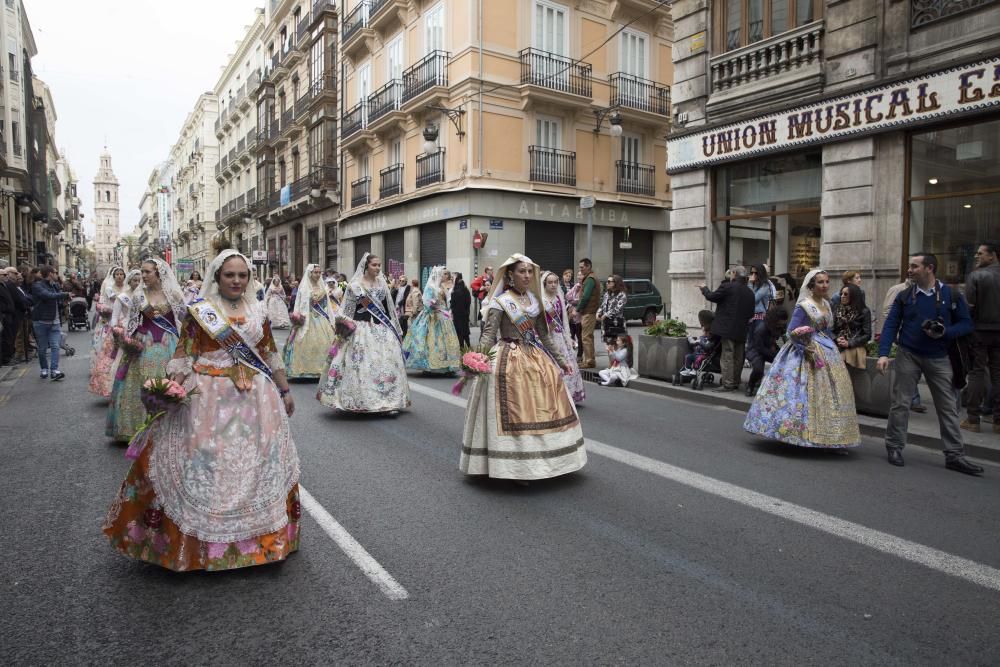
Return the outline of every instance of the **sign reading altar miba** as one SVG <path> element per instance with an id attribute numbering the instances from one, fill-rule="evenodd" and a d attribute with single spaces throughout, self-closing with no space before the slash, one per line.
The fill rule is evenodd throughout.
<path id="1" fill-rule="evenodd" d="M 790 149 L 802 145 L 840 140 L 863 134 L 889 130 L 931 119 L 953 116 L 1000 107 L 1000 57 L 932 74 L 756 118 L 740 123 L 668 139 L 668 172 L 676 172 L 725 161 L 741 159 L 760 154 Z"/>

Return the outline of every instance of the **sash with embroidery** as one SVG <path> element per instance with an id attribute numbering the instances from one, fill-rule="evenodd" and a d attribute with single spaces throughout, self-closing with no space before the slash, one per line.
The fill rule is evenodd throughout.
<path id="1" fill-rule="evenodd" d="M 312 304 L 312 308 L 315 313 L 327 320 L 329 323 L 330 318 L 323 305 L 323 301 L 319 301 Z"/>
<path id="2" fill-rule="evenodd" d="M 518 333 L 524 341 L 540 350 L 562 370 L 561 366 L 552 354 L 540 340 L 535 329 L 533 319 L 524 311 L 511 294 L 506 292 L 496 299 L 510 319 Z M 538 307 L 543 308 L 541 302 Z"/>
<path id="3" fill-rule="evenodd" d="M 152 307 L 147 305 L 145 309 L 141 313 L 154 324 L 167 333 L 169 333 L 178 338 L 179 338 L 179 332 L 173 323 L 172 323 L 162 315 L 155 315 Z"/>
<path id="4" fill-rule="evenodd" d="M 200 327 L 223 349 L 228 352 L 236 363 L 253 369 L 263 374 L 268 378 L 272 379 L 272 370 L 260 357 L 254 347 L 246 342 L 238 331 L 229 324 L 228 320 L 217 311 L 213 304 L 203 299 L 199 299 L 188 305 L 188 310 Z M 249 377 L 234 378 L 238 388 L 247 389 L 251 386 Z M 240 376 L 246 372 L 241 370 Z"/>
<path id="5" fill-rule="evenodd" d="M 556 315 L 551 315 L 547 309 L 546 312 L 546 319 L 550 326 L 552 326 L 557 333 L 563 333 L 563 322 L 561 316 L 560 316 L 563 311 L 563 307 L 560 299 L 557 296 L 557 298 L 553 305 L 553 309 Z"/>
<path id="6" fill-rule="evenodd" d="M 363 295 L 368 298 L 368 305 L 366 309 L 369 314 L 393 332 L 398 341 L 402 344 L 402 337 L 390 318 L 384 311 L 381 306 L 374 298 L 366 288 Z"/>

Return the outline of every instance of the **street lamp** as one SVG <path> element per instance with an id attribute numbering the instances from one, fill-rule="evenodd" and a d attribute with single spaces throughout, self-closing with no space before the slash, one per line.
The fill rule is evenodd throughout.
<path id="1" fill-rule="evenodd" d="M 603 122 L 607 118 L 609 125 L 609 133 L 615 137 L 619 137 L 623 135 L 622 118 L 616 107 L 608 107 L 610 108 L 597 109 L 593 111 L 595 118 L 595 127 L 592 131 L 596 134 L 600 133 Z"/>
<path id="2" fill-rule="evenodd" d="M 424 140 L 422 147 L 423 153 L 428 155 L 436 151 L 438 147 L 437 142 L 439 134 L 439 129 L 437 125 L 428 122 L 422 133 Z"/>

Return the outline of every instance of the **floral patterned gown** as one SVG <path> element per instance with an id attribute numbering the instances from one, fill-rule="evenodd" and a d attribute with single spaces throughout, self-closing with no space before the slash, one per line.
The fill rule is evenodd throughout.
<path id="1" fill-rule="evenodd" d="M 114 291 L 117 287 L 113 286 L 110 291 L 102 293 L 97 311 L 98 319 L 94 334 L 89 383 L 88 388 L 90 392 L 106 398 L 110 396 L 114 380 L 112 368 L 116 352 L 116 347 L 110 322 L 113 310 L 118 294 Z"/>
<path id="2" fill-rule="evenodd" d="M 283 357 L 289 379 L 318 379 L 325 369 L 329 350 L 334 337 L 334 331 L 330 320 L 316 313 L 315 306 L 319 303 L 326 311 L 331 319 L 335 314 L 331 311 L 325 286 L 317 291 L 313 291 L 310 296 L 310 311 L 307 316 L 309 320 L 303 325 L 293 325 L 292 331 L 286 342 L 283 352 Z"/>
<path id="3" fill-rule="evenodd" d="M 301 509 L 298 490 L 299 462 L 282 401 L 274 383 L 260 372 L 235 364 L 230 355 L 189 316 L 182 325 L 180 342 L 167 370 L 187 375 L 186 388 L 196 390 L 188 405 L 154 423 L 148 443 L 129 471 L 102 527 L 113 547 L 124 555 L 177 571 L 231 569 L 280 561 L 298 549 Z M 282 364 L 265 317 L 262 312 L 228 320 L 273 370 Z"/>
<path id="4" fill-rule="evenodd" d="M 789 333 L 801 326 L 811 326 L 816 333 L 805 337 L 792 336 L 778 353 L 756 396 L 744 423 L 744 429 L 750 433 L 795 446 L 825 448 L 844 448 L 860 446 L 860 435 L 851 380 L 831 334 L 832 318 L 829 302 L 824 302 L 823 309 L 810 299 L 797 304 L 788 327 Z"/>
<path id="5" fill-rule="evenodd" d="M 413 318 L 403 343 L 403 348 L 407 369 L 446 374 L 457 372 L 461 367 L 461 352 L 455 327 L 447 308 L 446 294 L 443 289 L 436 292 L 432 286 L 428 285 L 423 292 L 423 309 Z"/>
<path id="6" fill-rule="evenodd" d="M 559 354 L 570 366 L 571 372 L 563 374 L 564 381 L 573 398 L 574 403 L 579 404 L 585 400 L 585 385 L 576 361 L 576 355 L 572 345 L 572 339 L 571 334 L 566 325 L 564 314 L 566 306 L 558 295 L 553 301 L 545 300 L 546 307 L 545 313 L 551 336 L 551 340 Z"/>

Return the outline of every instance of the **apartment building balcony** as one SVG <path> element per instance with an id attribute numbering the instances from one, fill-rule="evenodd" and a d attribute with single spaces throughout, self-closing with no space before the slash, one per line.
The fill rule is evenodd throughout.
<path id="1" fill-rule="evenodd" d="M 393 79 L 368 97 L 368 128 L 373 132 L 377 132 L 390 126 L 404 117 L 400 106 L 402 98 L 403 85 L 401 80 Z"/>
<path id="2" fill-rule="evenodd" d="M 310 109 L 317 108 L 323 104 L 328 103 L 336 103 L 337 99 L 337 76 L 332 72 L 325 72 L 311 80 L 309 85 Z"/>
<path id="3" fill-rule="evenodd" d="M 571 186 L 576 186 L 576 152 L 531 145 L 528 149 L 529 157 L 529 181 Z"/>
<path id="4" fill-rule="evenodd" d="M 245 150 L 240 155 L 240 161 L 244 164 L 250 164 L 253 160 L 253 153 L 258 141 L 258 134 L 256 130 L 249 130 L 244 138 Z"/>
<path id="5" fill-rule="evenodd" d="M 283 53 L 282 66 L 290 71 L 299 64 L 300 64 L 305 57 L 305 51 L 297 46 L 299 41 L 293 34 L 293 42 L 288 46 L 288 50 Z M 304 43 L 309 40 L 303 40 Z"/>
<path id="6" fill-rule="evenodd" d="M 295 112 L 295 108 L 294 103 L 289 102 L 289 106 L 281 115 L 281 137 L 278 144 L 284 144 L 285 141 L 293 139 L 301 133 L 302 127 L 298 124 L 294 122 L 297 116 Z"/>
<path id="7" fill-rule="evenodd" d="M 364 46 L 365 40 L 374 38 L 374 31 L 369 25 L 370 5 L 369 0 L 363 0 L 344 17 L 342 24 L 342 48 L 345 54 L 352 56 L 360 48 Z"/>
<path id="8" fill-rule="evenodd" d="M 408 0 L 371 0 L 370 19 L 369 18 L 370 27 L 375 30 L 381 32 L 386 33 L 396 25 L 405 25 L 408 7 Z"/>
<path id="9" fill-rule="evenodd" d="M 444 181 L 445 150 L 443 147 L 434 152 L 421 154 L 416 157 L 416 187 L 420 188 Z"/>
<path id="10" fill-rule="evenodd" d="M 226 131 L 230 130 L 232 128 L 233 122 L 229 107 L 227 107 L 222 110 L 221 114 L 222 122 L 222 129 Z"/>
<path id="11" fill-rule="evenodd" d="M 524 48 L 519 53 L 521 68 L 522 104 L 527 104 L 533 97 L 539 101 L 561 104 L 569 103 L 579 106 L 589 106 L 592 96 L 592 65 L 533 48 Z"/>
<path id="12" fill-rule="evenodd" d="M 371 178 L 367 176 L 356 180 L 351 183 L 351 207 L 353 208 L 369 204 L 370 199 L 370 192 Z"/>
<path id="13" fill-rule="evenodd" d="M 226 133 L 222 128 L 222 117 L 220 116 L 215 120 L 214 127 L 215 133 L 218 139 L 222 139 Z"/>
<path id="14" fill-rule="evenodd" d="M 380 199 L 384 199 L 391 196 L 401 194 L 403 190 L 402 186 L 404 164 L 398 163 L 380 170 Z"/>
<path id="15" fill-rule="evenodd" d="M 307 8 L 303 17 L 297 23 L 295 32 L 296 40 L 296 47 L 303 53 L 307 52 L 310 46 L 310 26 L 312 22 L 312 18 Z"/>
<path id="16" fill-rule="evenodd" d="M 670 111 L 670 87 L 647 79 L 621 72 L 609 74 L 609 81 L 611 89 L 610 96 L 610 105 L 619 109 L 620 113 L 630 117 L 645 116 L 654 122 L 661 123 L 668 122 Z"/>
<path id="17" fill-rule="evenodd" d="M 313 0 L 312 9 L 310 16 L 310 28 L 314 27 L 326 17 L 335 18 L 336 16 L 337 6 L 335 0 Z"/>
<path id="18" fill-rule="evenodd" d="M 633 162 L 619 160 L 615 161 L 616 182 L 616 192 L 651 197 L 655 196 L 655 166 Z"/>
<path id="19" fill-rule="evenodd" d="M 279 122 L 277 117 L 271 117 L 270 121 L 268 125 L 268 142 L 272 142 L 276 140 L 280 134 L 280 127 Z"/>
<path id="20" fill-rule="evenodd" d="M 238 100 L 240 110 L 246 112 L 252 107 L 255 102 L 256 96 L 256 92 L 260 84 L 261 79 L 259 70 L 255 70 L 249 75 L 245 85 L 246 91 L 246 95 Z"/>
<path id="21" fill-rule="evenodd" d="M 304 93 L 299 98 L 295 100 L 294 107 L 294 117 L 297 120 L 307 115 L 312 103 L 312 94 L 311 87 L 306 87 Z"/>
<path id="22" fill-rule="evenodd" d="M 824 21 L 821 19 L 795 29 L 784 32 L 762 41 L 712 57 L 709 62 L 711 75 L 708 109 L 716 114 L 751 112 L 764 106 L 771 107 L 780 102 L 793 100 L 822 91 L 824 79 L 823 68 L 823 49 Z"/>
<path id="23" fill-rule="evenodd" d="M 360 102 L 345 113 L 342 119 L 341 128 L 341 139 L 343 148 L 348 150 L 370 140 L 373 136 L 368 129 L 368 100 Z"/>
<path id="24" fill-rule="evenodd" d="M 427 55 L 402 73 L 402 108 L 407 110 L 428 104 L 436 97 L 447 95 L 448 79 L 448 66 L 450 59 L 450 53 L 444 51 L 436 50 Z"/>

